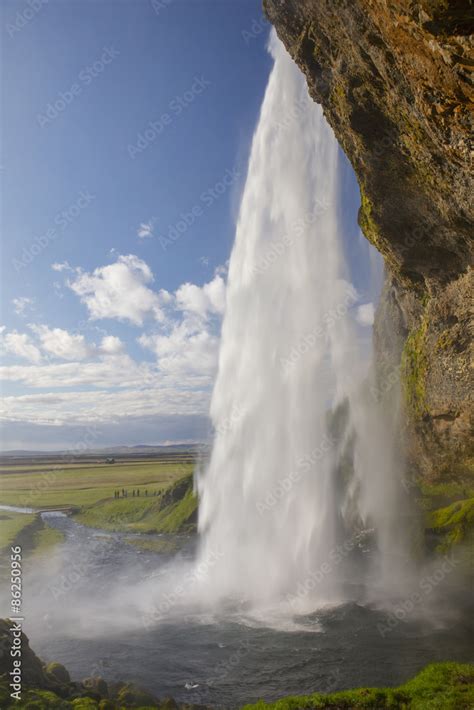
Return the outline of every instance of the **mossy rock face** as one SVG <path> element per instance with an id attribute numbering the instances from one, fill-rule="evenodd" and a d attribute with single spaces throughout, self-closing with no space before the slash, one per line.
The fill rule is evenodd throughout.
<path id="1" fill-rule="evenodd" d="M 470 538 L 474 533 L 474 498 L 457 501 L 446 507 L 432 511 L 427 514 L 426 527 L 441 535 L 442 540 L 438 546 L 438 552 L 446 552 L 453 546 L 461 544 Z"/>
<path id="2" fill-rule="evenodd" d="M 71 681 L 69 673 L 65 667 L 62 664 L 55 662 L 46 665 L 46 673 L 55 680 L 59 683 L 64 684 L 69 684 Z"/>
<path id="3" fill-rule="evenodd" d="M 118 705 L 122 705 L 128 708 L 138 708 L 144 706 L 152 706 L 156 704 L 156 699 L 150 694 L 137 688 L 132 683 L 127 683 L 121 688 L 116 697 L 115 700 Z"/>
<path id="4" fill-rule="evenodd" d="M 75 710 L 98 710 L 99 704 L 97 701 L 90 698 L 85 697 L 83 698 L 78 698 L 72 701 L 71 707 Z"/>
<path id="5" fill-rule="evenodd" d="M 425 381 L 428 364 L 428 358 L 426 352 L 426 338 L 427 324 L 424 319 L 419 328 L 410 333 L 406 341 L 402 356 L 401 366 L 403 387 L 407 406 L 410 413 L 416 418 L 420 418 L 427 413 Z"/>
<path id="6" fill-rule="evenodd" d="M 264 10 L 282 42 L 305 75 L 311 97 L 322 105 L 325 115 L 355 171 L 362 195 L 358 221 L 364 234 L 384 257 L 386 287 L 376 317 L 376 325 L 393 334 L 401 322 L 400 340 L 405 343 L 403 384 L 410 418 L 409 460 L 427 480 L 449 476 L 453 467 L 472 457 L 473 372 L 470 363 L 470 302 L 472 298 L 472 265 L 474 261 L 474 216 L 472 158 L 472 60 L 473 44 L 471 3 L 436 0 L 384 2 L 317 0 L 263 0 Z M 380 341 L 374 343 L 378 367 L 387 350 Z M 426 322 L 419 320 L 427 293 L 431 297 Z"/>
<path id="7" fill-rule="evenodd" d="M 82 682 L 82 685 L 88 690 L 92 691 L 96 693 L 102 697 L 108 697 L 108 686 L 106 682 L 101 676 L 97 676 L 85 678 Z"/>

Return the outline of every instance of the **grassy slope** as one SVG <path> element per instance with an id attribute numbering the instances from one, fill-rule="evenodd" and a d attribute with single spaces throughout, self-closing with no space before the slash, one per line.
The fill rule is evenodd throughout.
<path id="1" fill-rule="evenodd" d="M 335 710 L 348 710 L 372 708 L 376 710 L 387 708 L 402 710 L 472 710 L 474 706 L 474 665 L 447 662 L 428 666 L 412 679 L 398 688 L 363 688 L 335 693 L 327 695 L 318 693 L 306 696 L 296 696 L 284 698 L 274 703 L 266 703 L 262 701 L 256 704 L 245 706 L 245 710 L 297 710 L 323 708 Z"/>
<path id="2" fill-rule="evenodd" d="M 106 500 L 82 509 L 75 517 L 78 522 L 93 527 L 114 531 L 125 531 L 137 533 L 167 533 L 190 532 L 194 530 L 193 520 L 195 516 L 197 507 L 197 498 L 193 495 L 192 484 L 192 474 L 180 479 L 170 486 L 163 495 L 134 497 Z"/>
<path id="3" fill-rule="evenodd" d="M 16 544 L 21 544 L 24 554 L 44 554 L 50 551 L 51 547 L 60 542 L 64 539 L 64 535 L 59 531 L 49 527 L 41 520 L 38 514 L 31 514 L 13 513 L 0 511 L 0 554 L 2 558 L 9 559 L 10 551 L 10 547 Z"/>
<path id="4" fill-rule="evenodd" d="M 113 501 L 114 489 L 127 488 L 131 497 L 131 489 L 140 487 L 142 496 L 146 487 L 150 492 L 162 490 L 179 478 L 191 472 L 195 466 L 191 463 L 136 462 L 130 463 L 78 467 L 78 465 L 54 466 L 35 472 L 4 473 L 0 475 L 0 503 L 21 506 L 42 507 L 68 505 L 91 505 L 100 500 L 109 498 Z"/>
<path id="5" fill-rule="evenodd" d="M 29 514 L 13 513 L 4 511 L 0 511 L 0 553 L 3 553 L 13 545 L 15 540 L 22 531 L 35 520 L 35 514 Z"/>

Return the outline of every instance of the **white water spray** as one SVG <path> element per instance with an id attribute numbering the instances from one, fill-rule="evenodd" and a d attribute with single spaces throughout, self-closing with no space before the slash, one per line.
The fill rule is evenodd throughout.
<path id="1" fill-rule="evenodd" d="M 275 62 L 268 84 L 254 138 L 229 270 L 226 313 L 223 325 L 218 374 L 210 410 L 216 432 L 210 463 L 198 482 L 200 497 L 199 525 L 203 540 L 199 563 L 206 566 L 206 595 L 244 599 L 264 605 L 291 595 L 304 607 L 310 598 L 321 603 L 341 598 L 341 564 L 357 543 L 344 531 L 343 519 L 355 510 L 361 524 L 376 526 L 381 552 L 388 550 L 393 515 L 386 513 L 396 500 L 395 482 L 386 496 L 388 483 L 395 480 L 391 441 L 370 397 L 362 392 L 367 376 L 367 354 L 360 345 L 353 316 L 357 295 L 348 278 L 340 221 L 341 199 L 338 172 L 338 144 L 319 107 L 309 97 L 302 75 L 272 32 L 270 50 Z M 351 435 L 354 466 L 349 492 L 341 494 L 338 473 L 341 457 Z M 345 421 L 336 434 L 328 413 L 343 402 L 346 412 Z"/>

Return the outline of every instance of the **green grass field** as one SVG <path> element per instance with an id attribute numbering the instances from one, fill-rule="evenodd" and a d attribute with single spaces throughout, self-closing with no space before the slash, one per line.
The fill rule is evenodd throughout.
<path id="1" fill-rule="evenodd" d="M 114 490 L 123 488 L 127 490 L 130 498 L 133 489 L 139 488 L 142 496 L 147 488 L 149 493 L 163 490 L 179 478 L 193 471 L 194 463 L 135 462 L 131 463 L 77 466 L 73 465 L 57 467 L 51 466 L 32 472 L 4 473 L 0 474 L 0 504 L 39 508 L 54 506 L 78 506 L 91 505 L 101 500 L 108 499 L 114 500 Z"/>
<path id="2" fill-rule="evenodd" d="M 106 530 L 125 531 L 136 533 L 191 531 L 196 509 L 196 500 L 192 493 L 191 475 L 195 465 L 186 456 L 167 461 L 160 460 L 118 461 L 113 464 L 88 462 L 81 465 L 76 461 L 65 465 L 60 461 L 56 463 L 7 466 L 8 471 L 0 472 L 0 504 L 34 508 L 38 510 L 54 507 L 70 507 L 78 509 L 76 518 L 79 523 Z M 5 510 L 3 520 L 0 516 L 0 549 L 4 549 L 12 544 L 24 528 L 34 520 L 34 515 L 14 513 Z M 62 537 L 46 525 L 43 530 L 36 531 L 31 543 L 38 550 L 46 550 Z M 163 491 L 174 491 L 174 484 L 185 477 L 189 480 L 178 498 L 162 498 Z M 134 496 L 132 492 L 138 490 L 141 496 Z M 120 492 L 120 498 L 115 497 L 116 490 Z M 127 497 L 123 496 L 122 490 L 127 491 Z"/>
<path id="3" fill-rule="evenodd" d="M 126 531 L 136 533 L 166 533 L 193 532 L 197 505 L 197 500 L 193 493 L 192 477 L 189 473 L 185 478 L 180 478 L 167 488 L 164 495 L 133 498 L 105 500 L 84 508 L 74 517 L 78 522 L 93 527 L 113 531 Z"/>

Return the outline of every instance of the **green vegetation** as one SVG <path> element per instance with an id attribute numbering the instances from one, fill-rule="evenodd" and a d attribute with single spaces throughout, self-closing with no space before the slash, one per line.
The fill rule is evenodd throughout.
<path id="1" fill-rule="evenodd" d="M 259 702 L 253 705 L 247 705 L 244 710 L 295 710 L 327 708 L 334 710 L 345 710 L 368 709 L 380 710 L 387 708 L 394 710 L 468 710 L 474 707 L 474 666 L 469 664 L 448 663 L 430 664 L 410 681 L 397 688 L 363 688 L 326 695 L 318 693 L 306 696 L 288 697 L 272 703 Z"/>
<path id="2" fill-rule="evenodd" d="M 361 204 L 359 214 L 359 224 L 365 236 L 374 246 L 380 250 L 379 237 L 379 230 L 373 218 L 372 204 L 361 187 Z"/>
<path id="3" fill-rule="evenodd" d="M 411 680 L 397 688 L 362 688 L 334 693 L 328 695 L 319 693 L 303 696 L 287 697 L 272 703 L 259 702 L 255 704 L 245 706 L 244 710 L 315 710 L 323 708 L 331 710 L 430 710 L 470 710 L 474 705 L 474 665 L 447 662 L 429 665 Z M 73 699 L 63 699 L 53 691 L 45 690 L 23 690 L 21 701 L 13 700 L 9 696 L 8 682 L 4 675 L 0 680 L 0 706 L 5 710 L 16 708 L 23 710 L 123 710 L 130 708 L 141 710 L 156 709 L 167 710 L 180 707 L 170 700 L 157 701 L 150 695 L 128 684 L 121 684 L 117 691 L 113 693 L 109 699 L 104 699 L 84 689 L 81 697 Z"/>
<path id="4" fill-rule="evenodd" d="M 34 522 L 36 518 L 36 514 L 25 514 L 6 511 L 0 511 L 0 552 L 4 552 L 8 548 L 10 548 L 23 530 Z"/>
<path id="5" fill-rule="evenodd" d="M 431 512 L 427 514 L 426 527 L 434 530 L 443 535 L 443 539 L 437 549 L 441 552 L 445 552 L 452 546 L 465 541 L 473 533 L 474 525 L 474 498 L 455 502 L 448 506 Z"/>
<path id="6" fill-rule="evenodd" d="M 181 477 L 193 471 L 194 464 L 186 462 L 165 463 L 159 462 L 128 462 L 121 464 L 86 465 L 80 466 L 76 464 L 58 465 L 50 465 L 39 470 L 0 474 L 0 504 L 40 508 L 71 505 L 76 506 L 92 505 L 103 499 L 114 499 L 114 490 L 123 488 L 128 490 L 130 497 L 132 489 L 140 487 L 142 496 L 146 488 L 151 493 L 162 490 Z"/>
<path id="7" fill-rule="evenodd" d="M 23 555 L 41 555 L 49 553 L 52 547 L 58 543 L 63 541 L 64 536 L 61 532 L 50 527 L 42 520 L 39 514 L 31 514 L 15 513 L 0 511 L 0 553 L 7 554 L 11 546 L 18 544 L 22 545 Z"/>
<path id="8" fill-rule="evenodd" d="M 424 318 L 419 328 L 411 332 L 407 338 L 403 351 L 401 360 L 402 374 L 402 378 L 406 402 L 409 410 L 417 418 L 421 418 L 427 411 L 425 400 L 426 396 L 425 389 L 425 381 L 427 366 L 427 358 L 425 350 L 426 342 L 427 320 Z"/>
<path id="9" fill-rule="evenodd" d="M 131 497 L 100 501 L 94 505 L 82 509 L 75 517 L 77 521 L 85 525 L 112 531 L 125 531 L 137 533 L 186 533 L 194 531 L 197 506 L 197 500 L 193 492 L 192 474 L 179 480 L 159 495 L 155 496 L 149 496 Z"/>
<path id="10" fill-rule="evenodd" d="M 472 481 L 462 480 L 452 480 L 433 483 L 421 479 L 418 484 L 422 496 L 423 508 L 426 510 L 432 510 L 436 508 L 444 507 L 453 502 L 468 498 L 474 498 L 474 486 Z"/>

